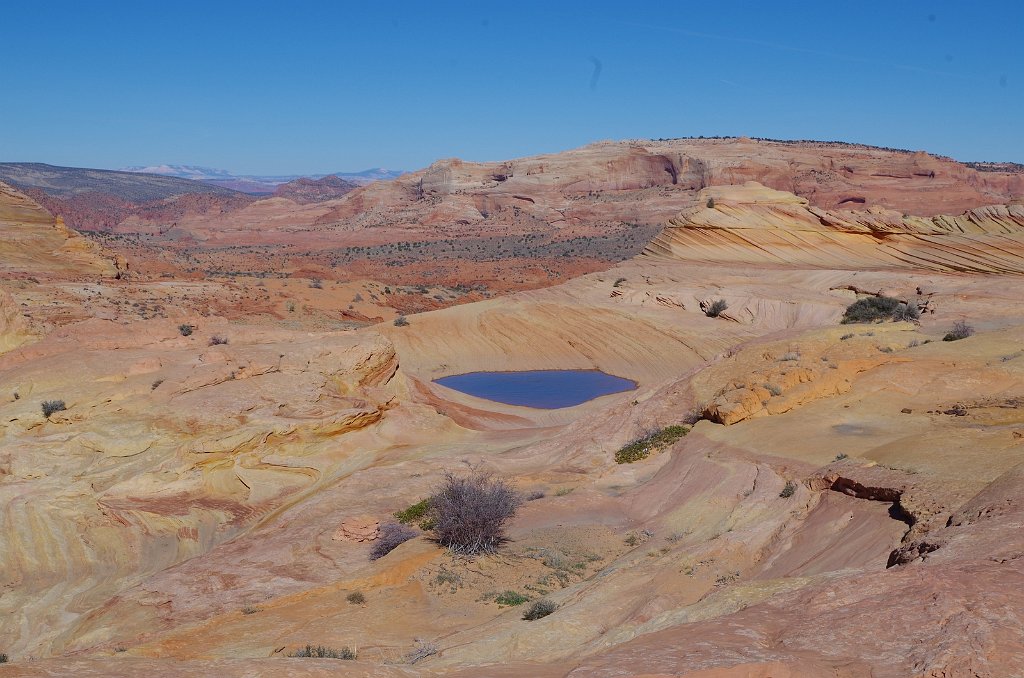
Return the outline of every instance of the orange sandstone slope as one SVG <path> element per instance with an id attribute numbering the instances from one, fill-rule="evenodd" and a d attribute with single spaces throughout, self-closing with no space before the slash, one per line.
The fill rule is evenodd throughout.
<path id="1" fill-rule="evenodd" d="M 66 278 L 80 278 L 92 276 L 111 276 L 117 274 L 118 266 L 114 257 L 66 226 L 61 218 L 56 218 L 25 194 L 0 182 L 0 276 L 7 278 L 18 275 L 47 276 Z"/>
<path id="2" fill-rule="evenodd" d="M 872 269 L 911 269 L 947 272 L 1000 273 L 1024 273 L 1024 201 L 973 208 L 957 216 L 914 217 L 878 207 L 862 211 L 826 211 L 793 194 L 769 189 L 753 181 L 740 186 L 715 187 L 702 190 L 695 198 L 692 205 L 673 218 L 647 248 L 645 253 L 692 261 L 743 264 L 760 264 L 802 268 L 865 270 Z"/>

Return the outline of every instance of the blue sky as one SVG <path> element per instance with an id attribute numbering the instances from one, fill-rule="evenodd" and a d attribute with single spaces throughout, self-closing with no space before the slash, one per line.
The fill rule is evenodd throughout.
<path id="1" fill-rule="evenodd" d="M 3 78 L 0 82 L 0 161 L 33 161 L 108 168 L 162 163 L 206 165 L 243 173 L 310 173 L 383 167 L 417 169 L 441 157 L 494 160 L 571 148 L 602 139 L 727 135 L 844 140 L 930 151 L 965 160 L 1024 160 L 1024 2 L 662 2 L 652 3 L 598 2 L 414 3 L 272 2 L 111 2 L 4 2 Z"/>

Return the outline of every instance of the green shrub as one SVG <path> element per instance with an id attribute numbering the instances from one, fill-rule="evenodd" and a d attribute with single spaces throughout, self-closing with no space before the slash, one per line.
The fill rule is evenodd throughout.
<path id="1" fill-rule="evenodd" d="M 874 296 L 857 300 L 848 306 L 841 321 L 843 324 L 875 322 L 894 318 L 900 308 L 902 302 L 896 298 L 884 296 Z"/>
<path id="2" fill-rule="evenodd" d="M 338 650 L 322 646 L 313 646 L 308 644 L 303 648 L 298 650 L 288 655 L 290 657 L 323 658 L 350 660 L 354 660 L 357 658 L 356 653 L 347 647 L 344 647 Z"/>
<path id="3" fill-rule="evenodd" d="M 626 445 L 615 453 L 615 461 L 620 464 L 631 463 L 641 460 L 649 456 L 652 452 L 659 451 L 670 446 L 686 435 L 690 431 L 687 427 L 680 425 L 672 425 L 644 436 Z"/>
<path id="4" fill-rule="evenodd" d="M 519 592 L 508 590 L 497 595 L 494 600 L 500 606 L 517 606 L 529 602 L 529 598 Z"/>
<path id="5" fill-rule="evenodd" d="M 951 331 L 943 337 L 943 341 L 957 341 L 972 336 L 975 332 L 973 327 L 962 321 L 958 321 L 954 325 Z"/>
<path id="6" fill-rule="evenodd" d="M 64 400 L 49 400 L 41 402 L 41 409 L 44 417 L 48 418 L 53 414 L 59 411 L 64 411 L 67 409 Z"/>
<path id="7" fill-rule="evenodd" d="M 349 593 L 346 599 L 350 604 L 359 605 L 363 605 L 366 601 L 366 597 L 362 592 L 356 591 L 355 592 Z"/>
<path id="8" fill-rule="evenodd" d="M 429 515 L 430 507 L 430 498 L 426 498 L 410 506 L 407 509 L 393 513 L 395 517 L 401 524 L 416 524 L 422 529 L 426 531 L 433 529 L 433 517 Z"/>
<path id="9" fill-rule="evenodd" d="M 187 324 L 182 324 L 178 326 L 178 330 L 181 336 L 190 336 L 194 330 L 194 326 Z"/>
<path id="10" fill-rule="evenodd" d="M 725 310 L 729 307 L 726 301 L 722 299 L 719 299 L 711 303 L 705 311 L 705 315 L 712 318 L 717 317 Z"/>
<path id="11" fill-rule="evenodd" d="M 557 609 L 557 605 L 551 601 L 546 599 L 542 599 L 534 602 L 524 613 L 522 618 L 523 620 L 532 621 L 545 617 L 551 614 Z"/>
<path id="12" fill-rule="evenodd" d="M 793 496 L 796 489 L 796 485 L 791 481 L 787 481 L 784 487 L 779 495 L 782 498 L 788 498 Z"/>

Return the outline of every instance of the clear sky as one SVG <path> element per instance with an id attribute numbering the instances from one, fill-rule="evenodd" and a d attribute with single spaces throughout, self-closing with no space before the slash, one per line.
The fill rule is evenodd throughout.
<path id="1" fill-rule="evenodd" d="M 566 149 L 603 139 L 727 135 L 844 140 L 936 152 L 964 160 L 1024 160 L 1024 1 L 753 2 L 402 2 L 231 2 L 224 0 L 22 2 L 1 2 L 3 73 L 0 83 L 0 161 L 32 161 L 107 168 L 164 163 L 205 165 L 242 173 L 311 173 L 383 167 L 415 170 L 441 157 L 493 160 Z"/>

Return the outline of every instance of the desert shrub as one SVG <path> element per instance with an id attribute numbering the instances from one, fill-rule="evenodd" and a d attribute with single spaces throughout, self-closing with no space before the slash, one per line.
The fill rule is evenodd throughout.
<path id="1" fill-rule="evenodd" d="M 409 326 L 410 323 L 404 315 L 401 315 L 394 319 L 394 326 L 399 327 L 404 327 Z"/>
<path id="2" fill-rule="evenodd" d="M 920 317 L 920 312 L 916 306 L 904 303 L 900 303 L 893 313 L 892 318 L 895 321 L 907 321 L 912 322 L 918 320 Z"/>
<path id="3" fill-rule="evenodd" d="M 623 277 L 620 277 L 614 282 L 613 287 L 617 288 L 621 286 L 621 284 L 627 281 L 627 279 Z"/>
<path id="4" fill-rule="evenodd" d="M 221 345 L 227 345 L 229 342 L 228 338 L 217 335 L 215 335 L 210 338 L 209 343 L 210 346 Z"/>
<path id="5" fill-rule="evenodd" d="M 343 647 L 337 650 L 332 648 L 321 646 L 313 646 L 308 644 L 303 648 L 298 650 L 288 655 L 290 657 L 321 658 L 326 658 L 348 660 L 355 660 L 357 657 L 355 652 L 347 647 Z"/>
<path id="6" fill-rule="evenodd" d="M 555 497 L 561 497 L 566 496 L 572 493 L 575 488 L 559 488 L 555 493 Z"/>
<path id="7" fill-rule="evenodd" d="M 776 396 L 780 396 L 782 393 L 782 389 L 778 385 L 770 383 L 766 383 L 762 385 L 771 395 Z"/>
<path id="8" fill-rule="evenodd" d="M 393 514 L 398 521 L 403 524 L 417 524 L 422 530 L 429 530 L 433 529 L 434 525 L 433 517 L 429 514 L 430 506 L 430 499 L 426 498 L 416 503 L 401 511 L 396 512 Z"/>
<path id="9" fill-rule="evenodd" d="M 626 445 L 615 453 L 615 461 L 620 464 L 631 463 L 644 459 L 653 452 L 663 449 L 673 444 L 686 435 L 690 431 L 687 427 L 679 425 L 672 425 L 646 435 Z"/>
<path id="10" fill-rule="evenodd" d="M 441 487 L 430 499 L 430 514 L 434 520 L 434 531 L 439 543 L 455 553 L 470 555 L 494 551 L 504 539 L 504 526 L 515 514 L 522 501 L 521 495 L 507 482 L 485 472 L 475 471 L 467 476 L 459 478 L 450 473 Z"/>
<path id="11" fill-rule="evenodd" d="M 194 330 L 194 326 L 187 324 L 181 324 L 178 326 L 178 330 L 181 336 L 190 336 Z"/>
<path id="12" fill-rule="evenodd" d="M 164 381 L 163 379 L 159 379 L 152 382 L 151 386 L 151 390 L 154 390 L 160 386 Z"/>
<path id="13" fill-rule="evenodd" d="M 538 620 L 551 614 L 557 609 L 557 605 L 551 601 L 544 598 L 533 603 L 524 613 L 522 619 L 529 621 Z"/>
<path id="14" fill-rule="evenodd" d="M 371 561 L 376 560 L 386 555 L 403 543 L 414 538 L 419 534 L 415 529 L 399 523 L 389 522 L 380 526 L 377 540 L 375 541 L 369 557 Z"/>
<path id="15" fill-rule="evenodd" d="M 9 660 L 8 655 L 5 653 L 0 653 L 0 663 L 7 663 Z"/>
<path id="16" fill-rule="evenodd" d="M 963 321 L 957 321 L 951 330 L 943 337 L 943 341 L 955 341 L 963 339 L 973 335 L 975 331 L 973 327 Z"/>
<path id="17" fill-rule="evenodd" d="M 547 496 L 543 490 L 536 490 L 529 493 L 525 496 L 525 501 L 532 501 L 541 499 Z"/>
<path id="18" fill-rule="evenodd" d="M 351 604 L 360 605 L 365 604 L 366 600 L 365 596 L 362 592 L 357 591 L 347 594 L 346 600 Z"/>
<path id="19" fill-rule="evenodd" d="M 798 361 L 800 358 L 800 354 L 796 352 L 787 352 L 780 357 L 778 361 Z"/>
<path id="20" fill-rule="evenodd" d="M 319 279 L 314 279 L 309 283 L 309 287 L 315 289 L 322 289 L 323 287 L 322 281 Z"/>
<path id="21" fill-rule="evenodd" d="M 497 595 L 494 600 L 500 606 L 517 606 L 529 602 L 529 598 L 519 592 L 508 590 Z"/>
<path id="22" fill-rule="evenodd" d="M 835 461 L 840 461 L 848 458 L 848 454 L 844 453 L 841 453 L 837 455 L 836 454 Z"/>
<path id="23" fill-rule="evenodd" d="M 846 324 L 854 323 L 875 322 L 893 318 L 901 304 L 900 300 L 892 297 L 882 296 L 873 296 L 860 299 L 849 305 L 845 311 L 841 323 Z"/>
<path id="24" fill-rule="evenodd" d="M 855 336 L 853 333 L 849 333 L 842 335 L 840 338 L 841 341 L 845 341 Z"/>
<path id="25" fill-rule="evenodd" d="M 261 611 L 261 608 L 251 605 L 246 605 L 241 608 L 242 615 L 249 615 L 257 613 Z"/>
<path id="26" fill-rule="evenodd" d="M 787 481 L 784 487 L 779 495 L 782 498 L 788 498 L 793 496 L 796 489 L 796 485 L 791 481 Z"/>
<path id="27" fill-rule="evenodd" d="M 706 202 L 706 207 L 709 208 L 714 208 L 715 206 L 715 202 L 713 198 L 714 197 L 709 197 Z"/>
<path id="28" fill-rule="evenodd" d="M 53 414 L 59 411 L 64 411 L 67 409 L 64 400 L 49 400 L 41 402 L 41 409 L 44 417 L 48 418 Z"/>
<path id="29" fill-rule="evenodd" d="M 438 646 L 433 643 L 417 640 L 417 646 L 403 657 L 405 663 L 414 664 L 421 660 L 434 655 L 439 651 Z"/>
<path id="30" fill-rule="evenodd" d="M 722 299 L 716 299 L 705 311 L 705 315 L 712 318 L 717 317 L 725 310 L 729 307 L 726 301 Z"/>

